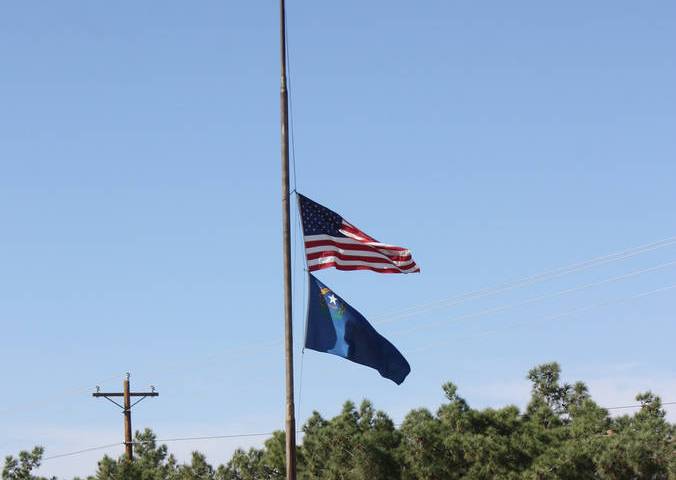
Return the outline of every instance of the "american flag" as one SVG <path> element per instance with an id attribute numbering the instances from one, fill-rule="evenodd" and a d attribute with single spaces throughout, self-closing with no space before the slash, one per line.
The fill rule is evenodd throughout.
<path id="1" fill-rule="evenodd" d="M 302 195 L 298 194 L 304 236 L 304 240 L 308 269 L 312 271 L 334 267 L 339 270 L 369 270 L 381 273 L 414 273 L 421 272 L 412 257 L 410 250 L 402 247 L 380 243 L 348 222 L 338 214 L 327 208 Z"/>

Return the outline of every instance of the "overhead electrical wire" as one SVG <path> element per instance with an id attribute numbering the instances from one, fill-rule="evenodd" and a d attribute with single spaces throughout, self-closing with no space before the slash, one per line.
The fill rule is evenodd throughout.
<path id="1" fill-rule="evenodd" d="M 510 281 L 491 287 L 483 288 L 455 295 L 435 301 L 409 307 L 370 317 L 374 323 L 386 323 L 405 318 L 438 308 L 445 308 L 519 288 L 532 285 L 561 277 L 597 266 L 623 260 L 676 244 L 676 235 L 664 239 L 613 253 L 586 260 Z"/>
<path id="2" fill-rule="evenodd" d="M 81 454 L 94 451 L 112 448 L 112 447 L 125 445 L 123 442 L 116 442 L 118 443 L 113 443 L 105 445 L 94 447 L 87 448 L 66 453 L 49 456 L 42 458 L 42 461 L 47 461 L 55 459 L 67 457 Z"/>
<path id="3" fill-rule="evenodd" d="M 634 404 L 632 405 L 617 406 L 611 407 L 601 407 L 607 410 L 627 409 L 634 408 L 640 408 L 644 406 L 645 405 L 639 404 Z M 663 406 L 667 406 L 676 405 L 676 401 L 671 401 L 669 402 L 661 402 L 660 405 Z"/>
<path id="4" fill-rule="evenodd" d="M 572 315 L 584 311 L 602 307 L 614 304 L 618 304 L 671 290 L 676 288 L 676 283 L 668 286 L 658 288 L 637 294 L 618 298 L 586 305 L 552 315 L 535 319 L 538 323 L 545 320 L 555 320 L 562 317 Z M 479 337 L 501 332 L 510 327 L 533 323 L 533 320 L 524 320 L 526 321 L 511 322 L 496 329 L 489 330 L 472 335 L 456 337 L 450 341 L 456 341 Z M 450 343 L 447 339 L 446 341 L 434 343 L 418 349 L 412 350 L 411 353 L 425 351 Z"/>
<path id="5" fill-rule="evenodd" d="M 651 267 L 634 271 L 621 275 L 558 291 L 529 298 L 520 302 L 494 307 L 477 312 L 461 315 L 448 319 L 430 323 L 418 324 L 413 327 L 406 329 L 396 331 L 400 333 L 408 333 L 450 323 L 454 323 L 461 320 L 472 319 L 494 314 L 511 309 L 531 304 L 546 299 L 553 298 L 564 295 L 607 284 L 612 283 L 670 267 L 676 266 L 676 260 Z"/>

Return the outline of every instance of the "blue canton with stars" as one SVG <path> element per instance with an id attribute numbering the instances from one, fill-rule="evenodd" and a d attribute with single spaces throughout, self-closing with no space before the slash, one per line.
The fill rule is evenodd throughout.
<path id="1" fill-rule="evenodd" d="M 342 217 L 338 214 L 327 208 L 298 193 L 304 235 L 313 235 L 324 234 L 336 237 L 346 237 L 339 230 L 342 226 Z"/>

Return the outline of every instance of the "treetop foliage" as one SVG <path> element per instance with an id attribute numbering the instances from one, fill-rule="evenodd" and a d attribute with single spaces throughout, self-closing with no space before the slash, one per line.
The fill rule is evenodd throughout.
<path id="1" fill-rule="evenodd" d="M 522 414 L 516 406 L 480 410 L 472 409 L 459 394 L 457 386 L 449 382 L 442 386 L 447 401 L 434 412 L 424 408 L 409 411 L 401 425 L 396 425 L 384 412 L 376 410 L 367 399 L 358 406 L 349 401 L 344 404 L 340 414 L 328 420 L 315 411 L 304 425 L 302 444 L 298 448 L 298 479 L 303 480 L 465 480 L 505 479 L 543 480 L 548 479 L 583 480 L 676 479 L 676 446 L 674 442 L 675 426 L 666 421 L 660 398 L 649 391 L 635 397 L 642 407 L 633 416 L 610 417 L 608 411 L 593 402 L 584 383 L 567 384 L 560 381 L 560 366 L 554 362 L 533 368 L 528 374 L 532 387 L 530 403 Z M 238 449 L 226 463 L 214 468 L 200 452 L 193 452 L 190 463 L 179 464 L 166 445 L 157 445 L 155 434 L 148 429 L 136 433 L 135 461 L 131 463 L 122 458 L 114 459 L 106 455 L 99 462 L 97 472 L 86 480 L 281 480 L 285 478 L 284 432 L 275 432 L 262 448 Z M 7 456 L 1 480 L 48 480 L 31 473 L 39 465 L 44 451 L 37 446 L 32 452 L 21 452 L 17 458 Z"/>

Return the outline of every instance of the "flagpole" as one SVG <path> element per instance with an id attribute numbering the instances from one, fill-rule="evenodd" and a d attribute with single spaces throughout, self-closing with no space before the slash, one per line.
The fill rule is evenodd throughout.
<path id="1" fill-rule="evenodd" d="M 286 407 L 286 480 L 296 480 L 296 436 L 294 394 L 293 361 L 292 302 L 291 271 L 290 210 L 289 155 L 288 100 L 286 66 L 287 62 L 286 53 L 286 27 L 285 0 L 280 0 L 280 48 L 281 70 L 280 102 L 281 124 L 281 152 L 282 174 L 282 222 L 283 232 L 284 292 L 285 334 Z"/>

